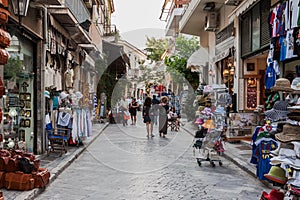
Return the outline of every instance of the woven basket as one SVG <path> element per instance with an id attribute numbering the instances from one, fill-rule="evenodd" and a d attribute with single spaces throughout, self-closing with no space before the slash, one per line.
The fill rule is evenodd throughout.
<path id="1" fill-rule="evenodd" d="M 10 46 L 11 38 L 10 34 L 4 30 L 2 29 L 0 29 L 0 47 L 6 48 Z"/>

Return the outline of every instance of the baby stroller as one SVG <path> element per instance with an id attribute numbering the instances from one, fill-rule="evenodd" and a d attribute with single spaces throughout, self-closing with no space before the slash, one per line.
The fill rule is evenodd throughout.
<path id="1" fill-rule="evenodd" d="M 215 162 L 219 162 L 219 166 L 222 166 L 222 162 L 220 158 L 221 153 L 225 151 L 222 145 L 221 137 L 222 131 L 216 130 L 210 131 L 212 132 L 206 132 L 208 131 L 203 128 L 200 131 L 199 130 L 199 134 L 197 137 L 197 130 L 195 137 L 195 142 L 193 146 L 194 150 L 194 157 L 197 149 L 198 150 L 196 158 L 196 160 L 199 166 L 201 166 L 202 162 L 209 162 L 212 167 L 215 167 Z M 201 131 L 203 129 L 205 130 Z"/>

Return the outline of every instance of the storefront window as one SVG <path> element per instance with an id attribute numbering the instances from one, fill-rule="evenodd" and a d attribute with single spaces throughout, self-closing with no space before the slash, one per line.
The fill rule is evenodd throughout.
<path id="1" fill-rule="evenodd" d="M 34 93 L 33 64 L 33 55 L 34 49 L 32 43 L 24 38 L 17 35 L 13 35 L 11 46 L 6 50 L 10 53 L 10 58 L 8 62 L 4 67 L 4 82 L 6 90 L 6 94 L 3 99 L 4 101 L 3 109 L 4 113 L 4 139 L 7 140 L 10 138 L 16 141 L 22 141 L 26 142 L 26 150 L 32 153 L 33 149 L 33 136 L 32 134 L 34 129 L 33 122 L 33 97 Z"/>

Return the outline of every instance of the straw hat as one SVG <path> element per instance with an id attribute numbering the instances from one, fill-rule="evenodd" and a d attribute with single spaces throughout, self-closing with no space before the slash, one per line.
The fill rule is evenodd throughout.
<path id="1" fill-rule="evenodd" d="M 290 81 L 288 79 L 284 78 L 280 78 L 275 81 L 275 85 L 269 89 L 271 89 L 271 91 L 282 91 L 291 92 L 294 90 L 291 87 Z"/>
<path id="2" fill-rule="evenodd" d="M 287 181 L 287 177 L 285 175 L 285 170 L 278 166 L 272 166 L 268 174 L 264 174 L 264 178 L 265 177 L 270 180 L 274 182 L 280 183 L 281 184 L 285 184 Z"/>
<path id="3" fill-rule="evenodd" d="M 293 125 L 289 124 L 285 124 L 283 127 L 283 131 L 282 132 L 275 135 L 275 137 L 278 141 L 283 142 L 300 141 L 300 126 Z"/>

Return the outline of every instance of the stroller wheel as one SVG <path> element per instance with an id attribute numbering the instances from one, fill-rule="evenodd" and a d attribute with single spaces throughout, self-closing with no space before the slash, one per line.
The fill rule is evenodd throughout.
<path id="1" fill-rule="evenodd" d="M 222 166 L 223 165 L 221 161 L 219 161 L 219 166 Z"/>
<path id="2" fill-rule="evenodd" d="M 212 167 L 215 167 L 215 164 L 216 163 L 212 162 L 210 163 Z"/>

